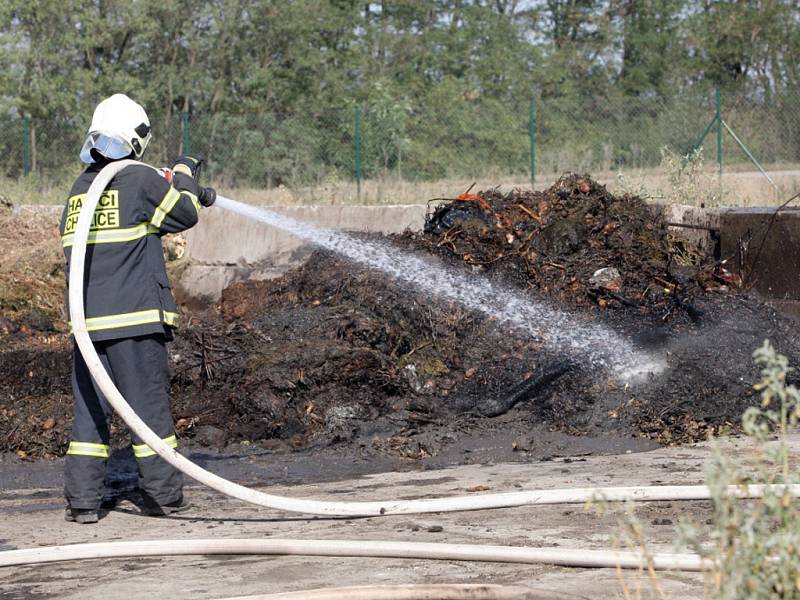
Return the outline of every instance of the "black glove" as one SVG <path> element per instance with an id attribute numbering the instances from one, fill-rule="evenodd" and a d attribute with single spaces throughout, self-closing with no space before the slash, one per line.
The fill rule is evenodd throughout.
<path id="1" fill-rule="evenodd" d="M 215 203 L 217 196 L 217 194 L 214 188 L 208 187 L 200 188 L 200 194 L 198 195 L 198 199 L 201 205 L 205 207 L 209 207 Z"/>
<path id="2" fill-rule="evenodd" d="M 181 170 L 173 173 L 172 184 L 177 190 L 189 192 L 196 196 L 201 205 L 205 207 L 209 207 L 215 202 L 217 195 L 215 190 L 210 187 L 202 187 L 197 184 L 196 180 L 186 174 Z"/>
<path id="3" fill-rule="evenodd" d="M 190 176 L 199 182 L 201 170 L 204 159 L 187 155 L 182 155 L 177 158 L 173 167 L 173 171 L 184 173 Z"/>

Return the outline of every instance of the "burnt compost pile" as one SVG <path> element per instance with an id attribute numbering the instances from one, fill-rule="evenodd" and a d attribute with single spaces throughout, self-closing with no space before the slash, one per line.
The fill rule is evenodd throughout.
<path id="1" fill-rule="evenodd" d="M 791 325 L 762 302 L 737 289 L 735 280 L 692 244 L 674 235 L 657 212 L 636 197 L 617 197 L 587 177 L 569 175 L 544 192 L 491 190 L 442 203 L 430 213 L 423 231 L 363 239 L 393 245 L 430 263 L 508 288 L 569 313 L 577 324 L 575 333 L 600 323 L 668 364 L 664 374 L 629 385 L 591 363 L 508 328 L 492 318 L 436 298 L 377 272 L 322 251 L 276 280 L 237 283 L 227 288 L 218 306 L 184 315 L 182 327 L 171 346 L 173 410 L 179 435 L 213 447 L 244 441 L 277 450 L 345 445 L 358 453 L 425 458 L 472 436 L 548 444 L 549 431 L 579 436 L 607 434 L 676 443 L 705 438 L 712 431 L 737 428 L 742 411 L 756 401 L 752 386 L 760 377 L 750 353 L 767 338 L 796 365 L 800 356 L 800 345 Z M 0 331 L 6 351 L 0 352 L 0 448 L 34 456 L 64 453 L 70 428 L 69 341 L 64 333 L 47 333 L 29 324 Z"/>
<path id="2" fill-rule="evenodd" d="M 499 274 L 501 278 L 545 296 L 563 306 L 640 307 L 640 313 L 670 319 L 672 311 L 687 312 L 692 319 L 700 316 L 693 299 L 706 289 L 718 289 L 722 284 L 714 277 L 714 268 L 693 245 L 670 234 L 664 221 L 639 198 L 614 196 L 588 178 L 570 176 L 562 179 L 545 192 L 512 192 L 505 195 L 493 190 L 477 195 L 464 194 L 454 201 L 438 206 L 428 219 L 422 236 L 414 236 L 420 247 L 449 259 L 453 257 L 478 270 Z"/>
<path id="3" fill-rule="evenodd" d="M 594 367 L 499 325 L 495 320 L 438 299 L 320 250 L 302 266 L 275 280 L 233 284 L 223 294 L 220 319 L 197 320 L 180 342 L 174 381 L 180 429 L 220 441 L 243 440 L 303 447 L 345 442 L 409 457 L 424 457 L 474 429 L 526 432 L 544 428 L 578 435 L 606 432 L 651 438 L 666 443 L 703 439 L 711 430 L 736 429 L 741 411 L 753 402 L 752 385 L 759 377 L 749 355 L 767 336 L 794 361 L 800 354 L 791 326 L 761 302 L 730 290 L 731 277 L 688 242 L 672 235 L 664 221 L 639 198 L 615 196 L 587 177 L 567 176 L 546 191 L 468 194 L 435 208 L 422 232 L 393 236 L 384 241 L 432 262 L 472 272 L 573 313 L 579 323 L 603 323 L 645 350 L 665 357 L 669 367 L 663 375 L 629 386 Z"/>

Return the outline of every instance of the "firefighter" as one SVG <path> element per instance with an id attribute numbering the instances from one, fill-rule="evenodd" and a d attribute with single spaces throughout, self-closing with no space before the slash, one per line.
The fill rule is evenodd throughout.
<path id="1" fill-rule="evenodd" d="M 166 342 L 171 340 L 178 316 L 165 268 L 160 236 L 184 230 L 196 225 L 201 208 L 211 206 L 216 198 L 215 190 L 198 186 L 197 178 L 201 160 L 182 155 L 170 171 L 161 172 L 144 164 L 129 165 L 116 175 L 102 195 L 93 216 L 86 254 L 86 271 L 84 277 L 86 323 L 93 344 L 106 370 L 135 412 L 171 447 L 177 447 L 168 397 L 169 378 Z M 81 523 L 97 523 L 110 447 L 110 407 L 93 381 L 76 345 L 73 352 L 74 423 L 65 466 L 66 520 Z M 74 233 L 83 200 L 95 176 L 110 162 L 123 159 L 140 159 L 152 137 L 149 120 L 143 108 L 124 94 L 115 94 L 97 105 L 80 157 L 87 167 L 73 185 L 61 219 L 60 230 L 66 261 L 67 280 Z M 167 515 L 190 508 L 182 493 L 182 473 L 163 460 L 134 434 L 132 448 L 138 464 L 143 514 Z"/>

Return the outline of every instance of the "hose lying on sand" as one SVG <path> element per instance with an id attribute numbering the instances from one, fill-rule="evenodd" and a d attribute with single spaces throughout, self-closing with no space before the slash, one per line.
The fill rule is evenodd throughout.
<path id="1" fill-rule="evenodd" d="M 143 164 L 130 160 L 109 163 L 95 178 L 86 195 L 78 220 L 73 241 L 69 279 L 69 304 L 72 327 L 77 345 L 93 378 L 109 403 L 131 429 L 157 454 L 188 476 L 226 495 L 253 504 L 289 512 L 330 516 L 376 516 L 383 515 L 465 511 L 545 504 L 582 503 L 592 500 L 609 501 L 706 500 L 710 498 L 710 492 L 706 486 L 652 486 L 539 490 L 404 501 L 343 502 L 323 501 L 286 497 L 268 494 L 239 485 L 216 475 L 195 464 L 164 443 L 134 412 L 119 391 L 100 361 L 87 331 L 84 310 L 83 282 L 88 234 L 95 208 L 102 192 L 118 172 L 131 164 Z M 750 485 L 746 486 L 732 486 L 727 490 L 730 495 L 743 498 L 760 498 L 769 486 Z M 800 496 L 800 485 L 777 486 L 794 496 Z"/>
<path id="2" fill-rule="evenodd" d="M 638 569 L 649 564 L 656 570 L 702 571 L 711 567 L 710 561 L 693 554 L 655 554 L 646 557 L 639 552 L 626 551 L 523 547 L 390 541 L 348 540 L 240 539 L 182 539 L 79 544 L 36 548 L 0 552 L 0 567 L 86 559 L 155 556 L 204 555 L 286 555 L 345 557 L 361 557 L 494 562 L 526 564 L 545 564 L 597 568 L 623 568 Z"/>
<path id="3" fill-rule="evenodd" d="M 220 600 L 588 600 L 584 597 L 547 590 L 535 589 L 524 586 L 516 586 L 489 584 L 410 584 L 406 585 L 381 585 L 315 589 L 300 591 L 242 596 L 227 598 Z"/>

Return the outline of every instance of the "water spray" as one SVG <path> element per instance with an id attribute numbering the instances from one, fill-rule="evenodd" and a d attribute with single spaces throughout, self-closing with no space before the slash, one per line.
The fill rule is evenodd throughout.
<path id="1" fill-rule="evenodd" d="M 544 347 L 556 352 L 564 353 L 597 369 L 608 369 L 613 378 L 629 381 L 661 372 L 665 366 L 663 361 L 638 351 L 624 338 L 607 328 L 597 324 L 583 321 L 540 300 L 536 300 L 490 281 L 486 277 L 472 276 L 436 265 L 420 257 L 382 242 L 360 239 L 345 233 L 317 227 L 277 213 L 268 209 L 242 203 L 219 195 L 214 205 L 249 219 L 275 227 L 362 265 L 376 269 L 387 276 L 410 285 L 431 296 L 454 302 L 485 315 L 529 338 L 543 343 Z"/>

